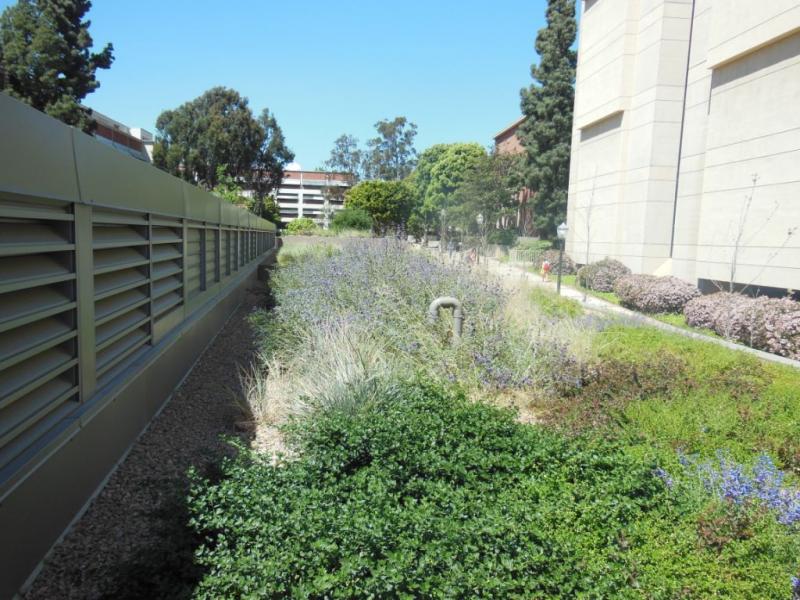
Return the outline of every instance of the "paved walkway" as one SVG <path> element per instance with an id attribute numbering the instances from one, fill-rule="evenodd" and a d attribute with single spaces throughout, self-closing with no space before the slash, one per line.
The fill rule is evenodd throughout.
<path id="1" fill-rule="evenodd" d="M 714 337 L 668 324 L 609 302 L 595 296 L 586 294 L 580 290 L 562 283 L 561 292 L 562 296 L 572 299 L 578 302 L 590 311 L 614 315 L 626 321 L 650 326 L 686 337 L 716 344 L 730 349 L 747 353 L 764 360 L 800 369 L 800 361 L 790 359 L 744 346 L 721 338 Z M 526 270 L 526 265 L 515 263 L 504 263 L 492 258 L 485 259 L 481 258 L 481 264 L 475 267 L 484 270 L 506 282 L 522 281 L 537 287 L 544 287 L 555 292 L 556 288 L 556 277 L 552 274 L 550 282 L 543 282 L 539 275 Z"/>

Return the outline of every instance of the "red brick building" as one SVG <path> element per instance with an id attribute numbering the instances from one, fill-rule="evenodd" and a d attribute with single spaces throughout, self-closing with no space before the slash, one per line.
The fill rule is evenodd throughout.
<path id="1" fill-rule="evenodd" d="M 92 117 L 96 124 L 94 135 L 98 140 L 109 145 L 122 152 L 146 162 L 152 162 L 152 152 L 154 141 L 153 134 L 141 128 L 131 128 L 97 111 L 92 111 Z"/>
<path id="2" fill-rule="evenodd" d="M 519 128 L 525 120 L 525 115 L 518 119 L 499 132 L 494 136 L 495 148 L 496 153 L 500 155 L 516 155 L 524 153 L 525 149 L 519 139 L 518 134 Z M 532 219 L 532 210 L 529 202 L 534 193 L 528 188 L 524 188 L 517 193 L 517 204 L 518 202 L 516 225 L 520 234 L 527 235 L 534 234 Z"/>

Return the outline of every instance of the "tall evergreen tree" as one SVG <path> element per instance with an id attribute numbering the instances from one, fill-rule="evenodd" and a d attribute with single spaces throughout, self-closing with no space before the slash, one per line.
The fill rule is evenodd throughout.
<path id="1" fill-rule="evenodd" d="M 90 111 L 80 106 L 81 100 L 100 86 L 96 78 L 96 69 L 109 69 L 113 60 L 113 46 L 109 43 L 98 53 L 92 53 L 93 40 L 89 33 L 90 21 L 83 19 L 91 7 L 90 0 L 19 0 L 16 5 L 6 8 L 0 17 L 0 90 L 68 124 L 90 132 L 93 127 Z"/>
<path id="2" fill-rule="evenodd" d="M 549 0 L 546 14 L 547 26 L 538 32 L 535 47 L 541 60 L 530 69 L 534 82 L 529 88 L 521 90 L 521 109 L 527 119 L 520 128 L 520 138 L 527 151 L 527 181 L 535 195 L 533 199 L 534 224 L 541 237 L 555 238 L 557 225 L 566 217 L 574 96 L 575 73 L 577 60 L 576 52 L 572 49 L 576 36 L 575 0 Z"/>

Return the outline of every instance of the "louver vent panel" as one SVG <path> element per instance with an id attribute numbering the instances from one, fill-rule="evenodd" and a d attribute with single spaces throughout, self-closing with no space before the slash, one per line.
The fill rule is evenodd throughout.
<path id="1" fill-rule="evenodd" d="M 27 207 L 0 199 L 0 215 L 26 214 L 42 218 L 14 218 L 0 216 L 0 449 L 0 468 L 4 467 L 36 444 L 38 440 L 77 408 L 77 344 L 73 228 L 72 216 L 61 205 L 44 203 Z"/>
<path id="2" fill-rule="evenodd" d="M 188 228 L 188 235 L 185 262 L 188 295 L 192 297 L 198 294 L 202 290 L 201 263 L 202 239 L 204 231 L 198 228 Z"/>
<path id="3" fill-rule="evenodd" d="M 93 235 L 96 373 L 99 385 L 104 385 L 133 362 L 151 340 L 149 291 L 150 277 L 150 247 L 147 221 L 142 215 L 135 213 L 96 211 L 93 215 Z"/>
<path id="4" fill-rule="evenodd" d="M 223 277 L 229 276 L 231 272 L 231 266 L 230 262 L 231 252 L 231 232 L 227 229 L 223 234 L 220 253 L 220 270 Z"/>
<path id="5" fill-rule="evenodd" d="M 180 223 L 175 223 L 170 226 L 166 225 L 154 226 L 152 230 L 153 242 L 152 294 L 153 304 L 152 310 L 156 323 L 161 322 L 170 311 L 183 304 L 183 246 L 181 236 L 182 229 Z M 160 240 L 157 245 L 155 239 Z"/>
<path id="6" fill-rule="evenodd" d="M 211 286 L 214 282 L 218 280 L 216 264 L 217 258 L 216 260 L 219 230 L 206 229 L 205 236 L 206 234 L 205 263 L 206 285 L 207 288 Z"/>

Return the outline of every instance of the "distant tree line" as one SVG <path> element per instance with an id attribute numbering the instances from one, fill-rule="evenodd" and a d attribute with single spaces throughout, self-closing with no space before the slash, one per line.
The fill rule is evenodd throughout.
<path id="1" fill-rule="evenodd" d="M 547 25 L 538 32 L 535 47 L 540 59 L 531 68 L 532 84 L 521 91 L 521 108 L 525 119 L 517 133 L 525 151 L 518 155 L 504 155 L 487 151 L 477 143 L 436 144 L 419 154 L 413 146 L 418 127 L 403 116 L 375 123 L 376 135 L 362 148 L 354 136 L 345 133 L 336 139 L 324 169 L 348 174 L 354 186 L 346 195 L 345 206 L 358 207 L 371 214 L 375 230 L 381 231 L 402 226 L 418 237 L 450 228 L 476 233 L 479 228 L 483 234 L 513 232 L 523 225 L 516 220 L 521 190 L 530 189 L 535 233 L 546 239 L 555 239 L 557 225 L 566 219 L 575 80 L 577 57 L 573 48 L 577 31 L 574 0 L 548 0 L 546 15 Z"/>
<path id="2" fill-rule="evenodd" d="M 376 135 L 362 147 L 354 136 L 345 134 L 336 139 L 324 170 L 346 173 L 353 185 L 345 204 L 368 212 L 376 230 L 405 227 L 420 235 L 449 225 L 468 230 L 479 214 L 490 229 L 507 230 L 515 228 L 512 217 L 518 192 L 525 187 L 531 190 L 535 231 L 544 238 L 554 238 L 556 227 L 566 216 L 576 59 L 573 48 L 577 30 L 574 0 L 547 0 L 547 26 L 538 32 L 535 46 L 540 60 L 530 68 L 534 82 L 521 92 L 521 109 L 526 118 L 518 133 L 526 152 L 517 157 L 500 156 L 472 143 L 434 145 L 419 155 L 414 145 L 418 126 L 402 115 L 375 123 Z M 161 114 L 156 121 L 155 165 L 183 179 L 201 185 L 268 218 L 279 220 L 277 207 L 270 194 L 282 181 L 284 167 L 294 158 L 274 114 L 265 108 L 256 118 L 247 99 L 231 88 L 215 87 L 196 98 Z M 98 87 L 97 69 L 109 69 L 115 57 L 110 43 L 95 53 L 86 15 L 91 7 L 90 0 L 19 0 L 0 14 L 0 90 L 89 133 L 94 126 L 90 111 L 80 102 Z M 332 198 L 341 193 L 341 188 L 332 186 L 325 193 Z"/>
<path id="3" fill-rule="evenodd" d="M 216 87 L 175 109 L 164 111 L 158 118 L 153 160 L 156 166 L 188 181 L 205 187 L 232 201 L 245 206 L 262 217 L 279 220 L 277 208 L 269 193 L 282 181 L 284 166 L 294 158 L 275 116 L 266 108 L 255 118 L 246 99 L 234 90 Z M 82 100 L 100 86 L 96 76 L 99 69 L 109 69 L 114 59 L 112 43 L 107 44 L 98 52 L 92 52 L 93 40 L 89 31 L 92 22 L 85 18 L 91 7 L 90 0 L 19 0 L 0 14 L 0 90 L 68 124 L 91 134 L 96 125 L 91 110 L 82 105 Z"/>

